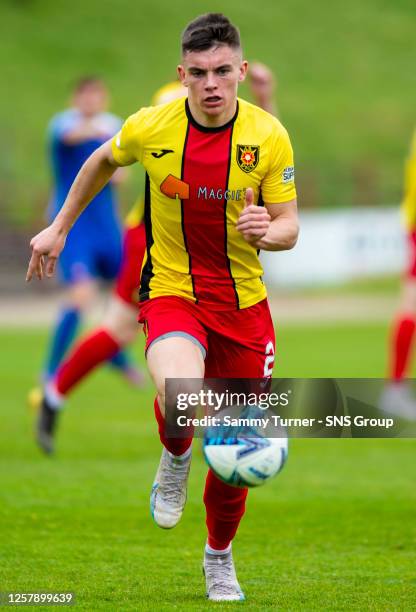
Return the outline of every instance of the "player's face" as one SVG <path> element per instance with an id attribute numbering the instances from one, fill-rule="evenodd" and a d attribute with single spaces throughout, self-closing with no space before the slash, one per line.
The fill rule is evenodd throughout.
<path id="1" fill-rule="evenodd" d="M 108 101 L 108 96 L 107 91 L 103 85 L 99 83 L 88 85 L 77 91 L 74 95 L 74 104 L 84 116 L 89 117 L 93 116 L 102 112 L 106 109 Z"/>
<path id="2" fill-rule="evenodd" d="M 242 60 L 241 51 L 234 49 L 227 45 L 219 45 L 208 50 L 196 52 L 197 51 L 188 52 L 184 55 L 182 65 L 178 66 L 178 74 L 181 81 L 188 89 L 188 97 L 191 111 L 197 121 L 206 125 L 219 126 L 231 119 L 235 112 L 238 84 L 244 80 L 247 70 L 247 62 Z"/>

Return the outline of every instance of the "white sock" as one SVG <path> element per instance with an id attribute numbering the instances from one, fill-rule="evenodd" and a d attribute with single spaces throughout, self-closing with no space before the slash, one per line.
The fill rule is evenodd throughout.
<path id="1" fill-rule="evenodd" d="M 44 391 L 45 397 L 50 407 L 54 410 L 59 410 L 62 408 L 65 398 L 62 394 L 60 394 L 56 387 L 55 383 L 53 381 L 49 381 L 46 385 Z"/>
<path id="2" fill-rule="evenodd" d="M 208 554 L 217 555 L 223 555 L 228 554 L 231 550 L 231 546 L 232 548 L 231 541 L 230 544 L 224 549 L 219 550 L 211 548 L 208 544 L 207 542 L 205 546 L 205 550 Z"/>
<path id="3" fill-rule="evenodd" d="M 168 450 L 169 455 L 177 460 L 182 461 L 187 459 L 191 453 L 192 446 L 190 446 L 184 453 L 178 456 L 173 454 L 169 451 Z"/>

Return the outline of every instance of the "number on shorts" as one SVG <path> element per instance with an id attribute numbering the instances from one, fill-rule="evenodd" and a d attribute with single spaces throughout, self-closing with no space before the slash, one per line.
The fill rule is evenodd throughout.
<path id="1" fill-rule="evenodd" d="M 264 366 L 264 377 L 267 378 L 271 377 L 274 365 L 275 355 L 275 351 L 273 342 L 269 341 L 266 346 L 265 351 L 266 356 Z"/>

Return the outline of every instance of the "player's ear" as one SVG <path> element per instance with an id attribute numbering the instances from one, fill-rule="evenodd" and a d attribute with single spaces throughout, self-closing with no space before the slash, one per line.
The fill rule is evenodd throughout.
<path id="1" fill-rule="evenodd" d="M 179 79 L 184 86 L 187 86 L 186 79 L 186 73 L 185 69 L 182 65 L 178 65 L 177 68 L 177 74 Z"/>
<path id="2" fill-rule="evenodd" d="M 247 74 L 248 68 L 248 63 L 245 59 L 241 64 L 240 67 L 239 78 L 239 82 L 243 82 L 245 79 Z"/>

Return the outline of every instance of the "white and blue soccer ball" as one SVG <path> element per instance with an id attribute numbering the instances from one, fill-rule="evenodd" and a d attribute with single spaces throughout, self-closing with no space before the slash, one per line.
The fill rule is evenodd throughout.
<path id="1" fill-rule="evenodd" d="M 203 449 L 205 459 L 208 465 L 218 478 L 230 485 L 240 487 L 254 487 L 263 485 L 280 472 L 286 461 L 288 454 L 288 441 L 287 436 L 279 437 L 267 437 L 258 430 L 249 429 L 245 427 L 239 428 L 222 426 L 208 428 L 204 436 Z"/>

